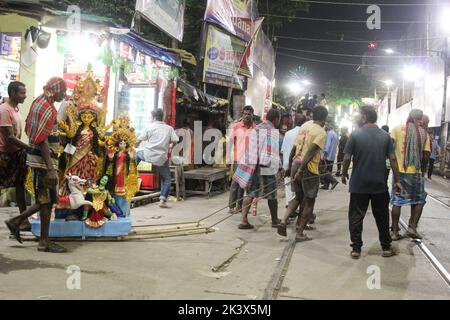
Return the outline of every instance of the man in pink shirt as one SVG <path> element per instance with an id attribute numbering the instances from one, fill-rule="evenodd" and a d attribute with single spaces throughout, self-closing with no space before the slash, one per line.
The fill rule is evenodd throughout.
<path id="1" fill-rule="evenodd" d="M 252 106 L 244 106 L 241 120 L 233 124 L 230 131 L 230 143 L 232 147 L 234 170 L 235 171 L 240 161 L 244 159 L 245 152 L 249 145 L 249 138 L 252 131 L 256 125 L 254 121 L 254 110 Z M 232 180 L 230 191 L 229 203 L 230 213 L 237 213 L 242 209 L 242 205 L 244 194 L 244 190 L 240 187 L 238 183 Z"/>
<path id="2" fill-rule="evenodd" d="M 25 190 L 25 182 L 27 170 L 26 162 L 27 156 L 27 145 L 21 141 L 22 125 L 22 120 L 18 106 L 24 102 L 26 98 L 26 89 L 25 84 L 17 81 L 9 83 L 8 90 L 9 100 L 0 106 L 0 189 L 7 188 L 15 188 L 16 192 L 16 200 L 18 204 L 20 212 L 26 211 Z M 29 229 L 29 223 L 26 223 L 22 229 Z"/>

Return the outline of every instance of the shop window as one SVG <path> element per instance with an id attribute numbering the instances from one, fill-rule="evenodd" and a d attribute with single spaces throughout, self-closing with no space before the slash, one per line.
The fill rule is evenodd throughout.
<path id="1" fill-rule="evenodd" d="M 149 85 L 139 85 L 129 84 L 124 86 L 122 90 L 119 93 L 119 97 L 117 107 L 114 113 L 115 117 L 125 113 L 129 115 L 133 122 L 133 127 L 135 128 L 137 135 L 140 135 L 151 121 L 151 112 L 157 107 L 158 103 L 156 89 L 157 88 Z"/>

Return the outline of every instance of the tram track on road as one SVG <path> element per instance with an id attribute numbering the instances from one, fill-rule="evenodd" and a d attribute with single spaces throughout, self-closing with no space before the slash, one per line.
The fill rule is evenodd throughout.
<path id="1" fill-rule="evenodd" d="M 430 263 L 440 276 L 450 289 L 450 274 L 448 271 L 439 260 L 431 251 L 423 241 L 418 239 L 411 240 L 416 244 L 422 253 Z M 429 197 L 450 211 L 450 206 L 435 197 L 428 194 L 428 198 Z M 408 226 L 401 217 L 400 219 L 400 224 L 403 229 L 407 230 Z"/>
<path id="2" fill-rule="evenodd" d="M 443 201 L 439 199 L 442 198 L 448 198 L 450 197 L 438 196 L 431 196 L 429 193 L 428 196 L 429 197 L 436 202 L 441 205 L 447 208 L 448 209 L 450 209 L 450 206 L 446 203 Z"/>
<path id="3" fill-rule="evenodd" d="M 296 245 L 295 236 L 295 232 L 293 232 L 284 249 L 270 281 L 264 291 L 263 300 L 276 300 L 278 297 L 287 273 L 292 256 Z M 429 249 L 423 241 L 419 240 L 412 240 L 417 245 L 421 252 L 430 263 L 445 283 L 450 289 L 450 274 L 443 265 Z M 450 206 L 430 195 L 428 196 L 446 208 L 450 210 Z M 406 223 L 400 218 L 400 224 L 406 231 L 408 227 Z"/>
<path id="4" fill-rule="evenodd" d="M 288 242 L 283 251 L 279 261 L 273 274 L 271 279 L 264 292 L 262 300 L 276 300 L 280 291 L 289 267 L 290 262 L 296 245 L 296 241 L 295 239 L 296 233 L 292 232 L 290 238 L 289 236 Z"/>

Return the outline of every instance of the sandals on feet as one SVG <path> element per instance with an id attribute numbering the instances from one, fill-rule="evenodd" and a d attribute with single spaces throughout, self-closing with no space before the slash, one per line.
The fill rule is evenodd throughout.
<path id="1" fill-rule="evenodd" d="M 241 224 L 237 227 L 242 230 L 247 230 L 254 229 L 254 226 L 250 224 Z"/>
<path id="2" fill-rule="evenodd" d="M 67 249 L 55 243 L 51 242 L 45 246 L 38 246 L 38 251 L 42 252 L 57 253 L 63 253 L 67 252 Z"/>
<path id="3" fill-rule="evenodd" d="M 358 251 L 352 251 L 351 254 L 352 259 L 359 259 L 361 255 L 362 254 Z"/>
<path id="4" fill-rule="evenodd" d="M 18 242 L 22 244 L 23 243 L 21 238 L 20 235 L 20 228 L 19 228 L 13 224 L 9 221 L 5 221 L 5 223 L 9 230 L 11 234 Z"/>
<path id="5" fill-rule="evenodd" d="M 282 236 L 286 237 L 287 235 L 287 229 L 286 224 L 280 223 L 277 228 L 277 233 L 281 236 Z"/>
<path id="6" fill-rule="evenodd" d="M 295 239 L 295 241 L 298 242 L 296 243 L 309 241 L 314 240 L 306 235 L 301 236 L 297 235 Z"/>
<path id="7" fill-rule="evenodd" d="M 272 220 L 272 228 L 277 228 L 281 225 L 281 221 L 279 218 L 278 220 L 274 222 Z"/>
<path id="8" fill-rule="evenodd" d="M 383 250 L 382 257 L 386 257 L 385 258 L 394 256 L 395 255 L 397 254 L 391 249 L 389 250 Z"/>
<path id="9" fill-rule="evenodd" d="M 391 237 L 392 241 L 398 241 L 404 238 L 404 236 L 398 233 L 395 233 L 391 232 Z"/>
<path id="10" fill-rule="evenodd" d="M 411 238 L 416 240 L 416 239 L 420 240 L 423 239 L 421 235 L 416 232 L 407 231 L 406 234 L 407 237 Z"/>

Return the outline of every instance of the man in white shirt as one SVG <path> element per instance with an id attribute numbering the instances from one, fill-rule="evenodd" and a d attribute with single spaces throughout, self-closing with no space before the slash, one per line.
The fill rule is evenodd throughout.
<path id="1" fill-rule="evenodd" d="M 301 127 L 306 121 L 306 117 L 301 114 L 296 114 L 295 119 L 295 127 L 287 132 L 284 138 L 284 140 L 281 148 L 281 152 L 283 156 L 283 168 L 286 172 L 289 166 L 289 157 L 293 148 L 295 140 L 297 137 Z M 285 188 L 286 208 L 291 200 L 293 200 L 295 196 L 291 189 L 290 181 L 291 181 L 290 177 L 284 177 L 285 184 Z"/>
<path id="2" fill-rule="evenodd" d="M 162 109 L 157 109 L 152 112 L 153 121 L 138 138 L 136 159 L 137 163 L 144 161 L 151 163 L 159 172 L 161 177 L 161 183 L 160 208 L 168 208 L 167 202 L 169 195 L 171 183 L 171 174 L 169 166 L 168 153 L 170 145 L 179 141 L 179 138 L 172 127 L 163 122 L 164 113 Z"/>

